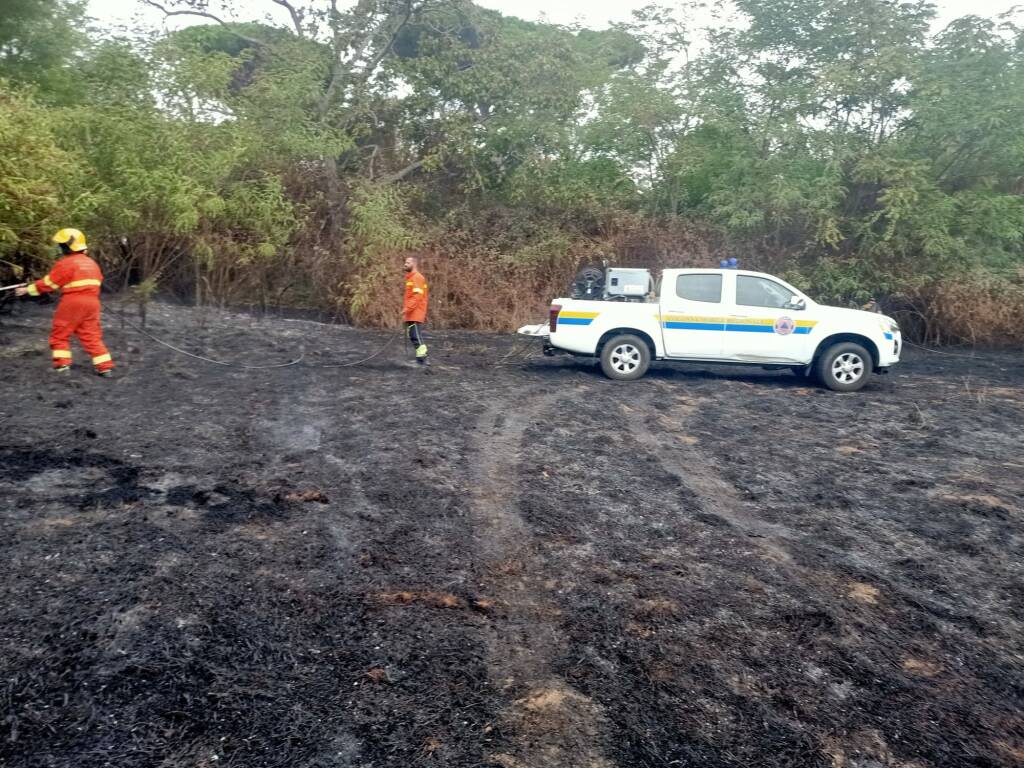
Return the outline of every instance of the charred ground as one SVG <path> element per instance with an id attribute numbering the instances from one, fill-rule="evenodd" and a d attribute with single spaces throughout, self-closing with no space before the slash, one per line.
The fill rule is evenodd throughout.
<path id="1" fill-rule="evenodd" d="M 313 367 L 363 357 L 388 340 L 388 335 L 294 321 L 253 319 L 160 307 L 150 313 L 150 329 L 195 351 L 256 364 L 306 357 L 300 365 L 265 372 L 216 367 L 176 355 L 107 320 L 119 369 L 114 381 L 97 380 L 81 368 L 59 381 L 45 370 L 46 308 L 32 307 L 0 324 L 4 437 L 0 447 L 0 563 L 0 764 L 14 768 L 53 766 L 279 766 L 726 767 L 904 768 L 1009 767 L 1024 763 L 1024 535 L 1024 362 L 1018 354 L 986 353 L 970 358 L 917 354 L 855 396 L 814 389 L 790 374 L 707 367 L 661 367 L 635 385 L 615 385 L 578 360 L 519 358 L 510 339 L 474 334 L 434 334 L 432 376 L 402 366 L 399 343 L 363 367 Z"/>

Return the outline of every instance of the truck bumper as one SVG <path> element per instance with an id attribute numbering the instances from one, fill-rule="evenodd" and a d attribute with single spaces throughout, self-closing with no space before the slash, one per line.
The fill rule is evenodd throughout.
<path id="1" fill-rule="evenodd" d="M 550 335 L 549 327 L 548 323 L 543 323 L 537 324 L 523 326 L 518 329 L 517 334 L 530 337 L 548 339 Z"/>
<path id="2" fill-rule="evenodd" d="M 901 334 L 897 333 L 893 334 L 886 334 L 886 338 L 879 344 L 879 359 L 877 367 L 879 370 L 886 369 L 899 362 L 902 351 L 903 344 Z"/>

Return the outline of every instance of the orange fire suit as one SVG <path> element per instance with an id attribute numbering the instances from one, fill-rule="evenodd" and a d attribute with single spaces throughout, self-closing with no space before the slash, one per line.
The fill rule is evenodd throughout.
<path id="1" fill-rule="evenodd" d="M 103 276 L 97 263 L 84 252 L 77 252 L 66 256 L 57 261 L 50 273 L 28 286 L 28 294 L 34 296 L 60 290 L 61 298 L 53 318 L 49 344 L 51 348 L 54 369 L 72 365 L 70 341 L 72 335 L 77 335 L 80 342 L 90 356 L 97 371 L 107 371 L 115 366 L 102 338 L 100 292 Z"/>
<path id="2" fill-rule="evenodd" d="M 426 320 L 428 297 L 427 284 L 422 274 L 415 270 L 406 274 L 403 310 L 403 318 L 410 343 L 415 350 L 416 360 L 420 365 L 427 365 L 428 348 L 423 338 L 420 327 Z"/>
<path id="3" fill-rule="evenodd" d="M 403 308 L 403 320 L 408 323 L 422 323 L 426 321 L 428 298 L 427 284 L 423 275 L 418 271 L 413 271 L 406 274 L 405 285 L 405 292 Z"/>

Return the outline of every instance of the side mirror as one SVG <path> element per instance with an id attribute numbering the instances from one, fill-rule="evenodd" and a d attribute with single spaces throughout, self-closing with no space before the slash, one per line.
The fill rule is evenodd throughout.
<path id="1" fill-rule="evenodd" d="M 793 295 L 784 308 L 787 309 L 801 311 L 806 309 L 806 302 L 800 297 Z"/>

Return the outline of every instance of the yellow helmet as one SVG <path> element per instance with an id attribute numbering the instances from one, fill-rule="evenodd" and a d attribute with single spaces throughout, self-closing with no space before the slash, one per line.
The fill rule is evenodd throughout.
<path id="1" fill-rule="evenodd" d="M 65 228 L 58 231 L 52 238 L 53 242 L 59 245 L 66 246 L 66 249 L 73 252 L 78 252 L 87 250 L 87 246 L 85 236 L 80 230 L 72 228 Z"/>

